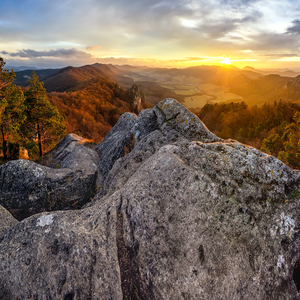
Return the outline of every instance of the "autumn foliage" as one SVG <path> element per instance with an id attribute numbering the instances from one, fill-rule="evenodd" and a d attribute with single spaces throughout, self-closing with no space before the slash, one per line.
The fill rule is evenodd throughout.
<path id="1" fill-rule="evenodd" d="M 134 105 L 132 100 L 130 97 L 131 93 L 121 88 L 118 84 L 114 83 L 103 77 L 99 77 L 89 82 L 83 87 L 77 90 L 65 92 L 53 92 L 49 94 L 50 101 L 57 106 L 64 115 L 68 133 L 72 132 L 92 140 L 96 143 L 100 142 L 117 121 L 122 113 L 127 112 L 134 111 Z"/>
<path id="2" fill-rule="evenodd" d="M 243 102 L 239 103 L 221 104 L 206 104 L 198 114 L 200 118 L 212 132 L 225 139 L 231 138 L 255 147 L 267 153 L 277 157 L 293 168 L 300 169 L 300 105 L 295 103 L 289 102 L 275 101 L 273 104 L 265 104 L 260 107 L 255 106 L 249 107 Z"/>

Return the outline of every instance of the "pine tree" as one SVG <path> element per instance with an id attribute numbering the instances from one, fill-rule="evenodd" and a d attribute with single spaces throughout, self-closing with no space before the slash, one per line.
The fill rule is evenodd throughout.
<path id="1" fill-rule="evenodd" d="M 38 140 L 39 151 L 39 155 L 42 156 L 44 151 L 43 147 L 45 141 L 50 142 L 55 142 L 59 140 L 65 133 L 66 127 L 63 121 L 63 117 L 57 108 L 48 99 L 47 94 L 42 82 L 40 82 L 38 77 L 33 70 L 30 80 L 28 81 L 30 86 L 29 90 L 26 93 L 26 113 L 27 117 L 26 124 L 27 135 L 34 139 Z"/>
<path id="2" fill-rule="evenodd" d="M 10 72 L 7 70 L 3 70 L 5 63 L 0 56 L 0 129 L 2 140 L 2 147 L 5 161 L 8 157 L 7 153 L 8 145 L 9 140 L 16 142 L 20 142 L 22 135 L 20 131 L 20 128 L 25 119 L 24 110 L 24 99 L 25 101 L 24 95 L 20 87 L 18 87 L 13 83 L 15 76 L 14 71 Z"/>

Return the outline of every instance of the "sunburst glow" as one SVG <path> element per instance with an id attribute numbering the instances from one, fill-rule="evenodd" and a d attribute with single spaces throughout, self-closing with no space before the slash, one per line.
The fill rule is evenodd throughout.
<path id="1" fill-rule="evenodd" d="M 227 65 L 231 64 L 231 62 L 230 58 L 226 57 L 224 57 L 224 58 L 221 62 L 222 64 L 226 64 Z"/>

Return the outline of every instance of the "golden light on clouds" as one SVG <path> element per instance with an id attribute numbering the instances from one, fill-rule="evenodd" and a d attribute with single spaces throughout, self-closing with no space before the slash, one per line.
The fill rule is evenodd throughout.
<path id="1" fill-rule="evenodd" d="M 233 62 L 229 59 L 231 58 L 225 57 L 224 58 L 221 62 L 223 64 L 228 65 L 232 63 Z"/>
<path id="2" fill-rule="evenodd" d="M 93 45 L 95 46 L 88 46 L 86 47 L 86 51 L 96 51 L 101 49 L 102 48 L 98 45 Z"/>
<path id="3" fill-rule="evenodd" d="M 29 62 L 25 64 L 37 67 L 60 67 L 68 65 L 78 66 L 98 62 L 110 62 L 165 67 L 183 67 L 203 65 L 234 65 L 238 67 L 250 66 L 259 67 L 285 67 L 300 68 L 300 22 L 299 18 L 300 4 L 299 0 L 247 0 L 231 1 L 215 0 L 211 1 L 199 0 L 179 0 L 165 1 L 133 0 L 111 1 L 109 5 L 103 0 L 92 0 L 86 1 L 74 0 L 70 1 L 52 0 L 51 5 L 46 1 L 31 0 L 31 1 L 2 0 L 5 11 L 0 21 L 0 56 L 4 58 L 8 65 L 22 65 L 25 58 Z M 40 23 L 31 21 L 38 15 Z M 200 59 L 189 59 L 198 56 Z M 72 5 L 65 4 L 72 1 Z"/>

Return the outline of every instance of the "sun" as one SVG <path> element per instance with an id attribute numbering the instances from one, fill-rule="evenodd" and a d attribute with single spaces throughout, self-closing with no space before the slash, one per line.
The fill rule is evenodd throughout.
<path id="1" fill-rule="evenodd" d="M 222 64 L 226 64 L 227 65 L 231 64 L 231 62 L 230 58 L 226 57 L 225 56 L 221 62 Z"/>

